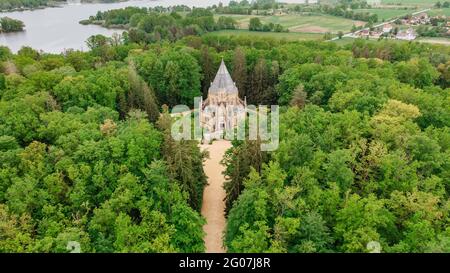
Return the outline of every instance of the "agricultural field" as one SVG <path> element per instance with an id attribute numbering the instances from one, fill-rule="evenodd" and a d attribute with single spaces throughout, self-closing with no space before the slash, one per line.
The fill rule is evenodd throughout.
<path id="1" fill-rule="evenodd" d="M 402 4 L 400 5 L 408 6 L 429 7 L 434 5 L 439 0 L 381 0 L 381 4 L 386 5 L 394 4 L 397 5 Z"/>
<path id="2" fill-rule="evenodd" d="M 262 23 L 268 24 L 266 23 L 281 24 L 284 28 L 288 28 L 290 32 L 320 33 L 324 33 L 329 32 L 336 33 L 340 31 L 347 32 L 351 29 L 354 24 L 358 26 L 366 24 L 365 22 L 352 20 L 344 18 L 328 15 L 316 15 L 294 14 L 289 14 L 287 15 L 266 16 L 248 15 L 231 15 L 238 21 L 240 29 L 247 29 L 249 22 L 252 17 L 259 17 Z"/>
<path id="3" fill-rule="evenodd" d="M 429 15 L 432 16 L 436 16 L 441 15 L 450 16 L 450 8 L 443 8 L 441 9 L 433 9 L 428 12 Z"/>
<path id="4" fill-rule="evenodd" d="M 223 30 L 219 31 L 212 32 L 212 34 L 223 36 L 232 36 L 255 37 L 262 37 L 280 39 L 284 39 L 290 41 L 318 40 L 323 39 L 323 34 L 315 33 L 309 33 L 287 32 L 280 33 L 274 32 L 259 32 L 244 30 Z"/>

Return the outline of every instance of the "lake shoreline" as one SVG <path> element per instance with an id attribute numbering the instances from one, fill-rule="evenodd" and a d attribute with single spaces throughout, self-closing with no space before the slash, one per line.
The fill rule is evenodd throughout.
<path id="1" fill-rule="evenodd" d="M 21 12 L 24 11 L 33 11 L 40 10 L 48 8 L 59 8 L 65 5 L 67 5 L 67 2 L 64 2 L 66 3 L 55 1 L 57 2 L 50 2 L 46 5 L 42 5 L 35 7 L 23 7 L 10 9 L 0 10 L 0 13 Z"/>
<path id="2" fill-rule="evenodd" d="M 23 7 L 8 9 L 0 10 L 0 13 L 21 12 L 24 11 L 33 11 L 45 9 L 50 8 L 61 8 L 67 5 L 71 5 L 66 1 L 54 1 L 50 2 L 46 5 L 42 5 L 35 7 Z M 126 2 L 130 2 L 131 0 L 112 0 L 111 2 L 107 2 L 100 0 L 95 0 L 91 1 L 87 0 L 83 0 L 79 3 L 82 4 L 110 4 Z M 132 0 L 134 1 L 144 1 L 142 0 Z M 148 0 L 151 1 L 159 1 L 157 0 Z"/>
<path id="3" fill-rule="evenodd" d="M 124 8 L 129 6 L 140 7 L 144 7 L 167 6 L 189 4 L 188 0 L 155 1 L 149 0 L 134 0 L 112 3 L 98 3 L 66 4 L 66 3 L 56 6 L 59 8 L 51 8 L 37 9 L 33 11 L 9 12 L 0 13 L 0 17 L 8 17 L 23 21 L 26 26 L 26 31 L 11 33 L 2 33 L 0 36 L 0 44 L 9 47 L 12 52 L 16 52 L 24 46 L 28 46 L 44 52 L 57 54 L 69 49 L 79 50 L 83 51 L 87 49 L 86 40 L 93 35 L 101 35 L 110 37 L 116 33 L 121 34 L 126 28 L 126 26 L 116 26 L 108 28 L 100 25 L 83 25 L 78 22 L 88 18 L 99 11 L 105 11 Z M 220 0 L 196 0 L 195 5 L 201 7 L 217 4 Z M 228 0 L 222 0 L 224 3 Z"/>

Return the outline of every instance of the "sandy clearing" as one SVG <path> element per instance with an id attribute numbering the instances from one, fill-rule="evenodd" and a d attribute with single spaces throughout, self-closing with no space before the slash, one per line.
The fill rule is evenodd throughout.
<path id="1" fill-rule="evenodd" d="M 204 164 L 204 170 L 208 178 L 208 186 L 205 188 L 203 196 L 203 202 L 201 212 L 206 219 L 207 223 L 202 227 L 206 234 L 204 239 L 206 248 L 206 253 L 222 253 L 226 252 L 223 245 L 222 240 L 223 233 L 226 224 L 224 212 L 225 206 L 224 199 L 226 195 L 223 186 L 225 179 L 222 173 L 225 168 L 220 162 L 225 154 L 226 150 L 232 146 L 229 141 L 222 140 L 218 140 L 209 145 L 205 144 L 200 146 L 201 149 L 209 151 L 209 159 L 206 160 Z"/>

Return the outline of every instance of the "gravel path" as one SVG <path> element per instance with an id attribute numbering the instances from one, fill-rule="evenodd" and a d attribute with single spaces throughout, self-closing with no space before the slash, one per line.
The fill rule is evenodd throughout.
<path id="1" fill-rule="evenodd" d="M 224 214 L 225 204 L 224 205 L 225 192 L 223 185 L 225 179 L 222 173 L 225 167 L 219 163 L 222 159 L 227 149 L 231 147 L 230 141 L 218 140 L 209 145 L 201 145 L 201 150 L 209 150 L 209 157 L 204 164 L 204 170 L 208 178 L 208 186 L 204 189 L 203 202 L 201 212 L 206 219 L 207 222 L 203 228 L 206 234 L 204 239 L 207 253 L 223 253 L 227 251 L 223 248 L 222 238 L 226 223 Z"/>

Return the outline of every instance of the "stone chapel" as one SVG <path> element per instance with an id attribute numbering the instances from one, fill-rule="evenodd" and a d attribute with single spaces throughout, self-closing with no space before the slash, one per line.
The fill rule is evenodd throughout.
<path id="1" fill-rule="evenodd" d="M 232 79 L 222 58 L 220 66 L 216 75 L 208 90 L 208 94 L 205 100 L 200 102 L 200 120 L 201 124 L 204 129 L 204 140 L 209 141 L 213 139 L 218 139 L 223 138 L 224 133 L 235 128 L 241 120 L 245 119 L 246 111 L 246 99 L 241 100 L 238 95 L 238 89 L 235 83 Z"/>

